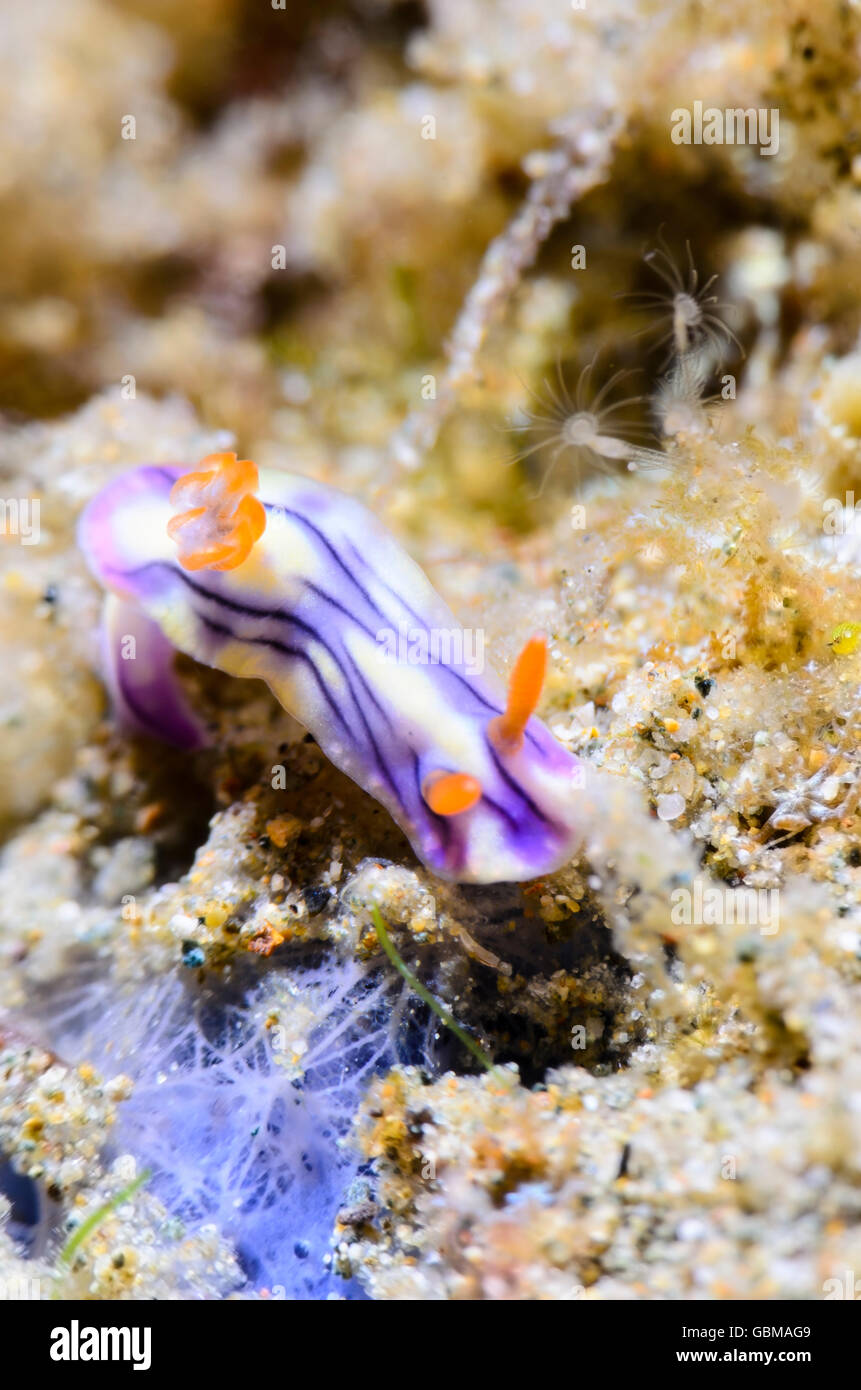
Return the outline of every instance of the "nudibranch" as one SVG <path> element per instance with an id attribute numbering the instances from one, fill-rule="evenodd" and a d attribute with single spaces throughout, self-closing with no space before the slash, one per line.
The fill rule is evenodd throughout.
<path id="1" fill-rule="evenodd" d="M 207 736 L 172 671 L 175 649 L 235 676 L 262 678 L 335 764 L 383 804 L 407 835 L 419 857 L 438 875 L 464 882 L 520 881 L 551 872 L 569 860 L 578 843 L 580 765 L 533 714 L 542 689 L 547 644 L 540 634 L 529 641 L 514 666 L 507 697 L 499 679 L 464 660 L 463 630 L 422 572 L 364 506 L 325 485 L 282 471 L 262 471 L 233 454 L 213 454 L 190 473 L 177 466 L 145 465 L 117 477 L 88 504 L 81 518 L 78 538 L 90 568 L 107 593 L 103 651 L 116 716 L 127 726 L 189 749 L 205 745 Z M 409 634 L 412 659 L 392 659 L 391 634 Z M 433 659 L 415 661 L 416 649 Z"/>

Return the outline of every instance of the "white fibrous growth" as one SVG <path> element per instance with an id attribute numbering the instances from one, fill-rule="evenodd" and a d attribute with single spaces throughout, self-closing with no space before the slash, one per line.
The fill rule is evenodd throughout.
<path id="1" fill-rule="evenodd" d="M 591 390 L 595 359 L 581 371 L 573 398 L 567 387 L 559 364 L 555 384 L 545 379 L 546 396 L 536 395 L 540 411 L 521 411 L 522 421 L 510 427 L 518 431 L 529 430 L 538 436 L 533 443 L 518 452 L 512 462 L 526 459 L 536 454 L 547 453 L 548 461 L 538 495 L 543 491 L 559 459 L 567 455 L 578 473 L 584 465 L 606 472 L 606 463 L 627 462 L 629 467 L 664 464 L 667 460 L 661 452 L 627 440 L 613 432 L 622 426 L 623 412 L 644 399 L 639 395 L 613 401 L 612 393 L 628 373 L 622 370 L 613 374 L 595 394 Z M 640 432 L 644 428 L 640 423 L 628 421 L 623 425 L 627 432 Z"/>
<path id="2" fill-rule="evenodd" d="M 213 973 L 202 984 L 183 968 L 128 988 L 102 975 L 68 985 L 68 995 L 50 1002 L 51 1044 L 66 1056 L 87 1057 L 105 1076 L 121 1071 L 133 1080 L 132 1095 L 119 1106 L 111 1143 L 152 1172 L 148 1186 L 190 1234 L 213 1225 L 234 1247 L 251 1289 L 280 1287 L 287 1298 L 325 1297 L 332 1290 L 350 1298 L 356 1293 L 333 1278 L 329 1258 L 337 1214 L 359 1172 L 362 1159 L 349 1140 L 353 1118 L 370 1080 L 400 1060 L 425 1061 L 425 1034 L 404 1043 L 411 1001 L 398 976 L 323 947 L 298 955 L 289 972 L 254 971 L 246 987 L 228 986 Z M 405 1046 L 419 1049 L 416 1056 L 401 1055 Z"/>
<path id="3" fill-rule="evenodd" d="M 709 422 L 706 406 L 715 398 L 705 398 L 705 390 L 709 375 L 709 362 L 705 352 L 686 352 L 675 360 L 669 372 L 659 384 L 654 401 L 654 409 L 664 437 L 682 441 L 687 438 L 704 436 L 708 432 Z"/>
<path id="4" fill-rule="evenodd" d="M 689 242 L 687 244 L 687 273 L 683 272 L 673 259 L 662 238 L 658 247 L 647 252 L 644 259 L 665 285 L 664 291 L 636 293 L 630 297 L 658 311 L 661 328 L 661 341 L 669 346 L 668 359 L 674 354 L 679 358 L 705 350 L 706 358 L 719 357 L 730 342 L 741 352 L 741 343 L 719 312 L 725 307 L 710 290 L 718 278 L 714 273 L 701 286 Z"/>

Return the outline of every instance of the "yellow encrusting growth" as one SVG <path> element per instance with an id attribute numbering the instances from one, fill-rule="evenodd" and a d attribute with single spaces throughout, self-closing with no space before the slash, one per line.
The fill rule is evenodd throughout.
<path id="1" fill-rule="evenodd" d="M 844 622 L 836 626 L 831 633 L 828 644 L 835 655 L 850 655 L 856 651 L 861 635 L 861 624 L 852 622 Z"/>

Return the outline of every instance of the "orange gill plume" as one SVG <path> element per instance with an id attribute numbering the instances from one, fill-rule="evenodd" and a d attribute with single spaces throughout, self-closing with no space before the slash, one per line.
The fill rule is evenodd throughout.
<path id="1" fill-rule="evenodd" d="M 490 721 L 489 732 L 491 739 L 500 751 L 515 752 L 520 748 L 527 723 L 537 707 L 545 679 L 547 663 L 547 640 L 543 633 L 537 633 L 526 642 L 517 659 L 510 675 L 507 704 L 504 713 Z"/>
<path id="2" fill-rule="evenodd" d="M 185 509 L 169 521 L 167 531 L 178 547 L 177 561 L 185 569 L 191 571 L 202 569 L 231 570 L 242 564 L 265 529 L 266 521 L 265 509 L 254 494 L 260 485 L 256 465 L 249 460 L 239 460 L 233 452 L 212 454 L 203 459 L 198 470 L 184 475 L 174 484 L 170 494 L 171 504 Z"/>

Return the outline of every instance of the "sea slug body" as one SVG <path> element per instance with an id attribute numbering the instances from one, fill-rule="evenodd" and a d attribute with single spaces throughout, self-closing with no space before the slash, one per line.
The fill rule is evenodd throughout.
<path id="1" fill-rule="evenodd" d="M 456 620 L 421 571 L 373 516 L 355 500 L 305 477 L 258 469 L 232 454 L 215 454 L 189 475 L 180 466 L 146 465 L 119 476 L 91 501 L 80 520 L 79 541 L 93 573 L 107 591 L 103 659 L 117 717 L 127 726 L 191 749 L 206 743 L 205 731 L 188 704 L 172 669 L 175 650 L 236 676 L 263 678 L 283 705 L 310 731 L 329 758 L 387 808 L 424 862 L 438 875 L 465 882 L 519 881 L 551 872 L 569 860 L 580 838 L 578 795 L 581 767 L 532 713 L 541 693 L 547 646 L 539 635 L 527 643 L 512 672 L 508 698 L 498 678 L 463 659 L 467 643 L 451 641 L 443 659 L 417 664 L 391 659 L 391 633 L 425 635 L 462 633 Z"/>

